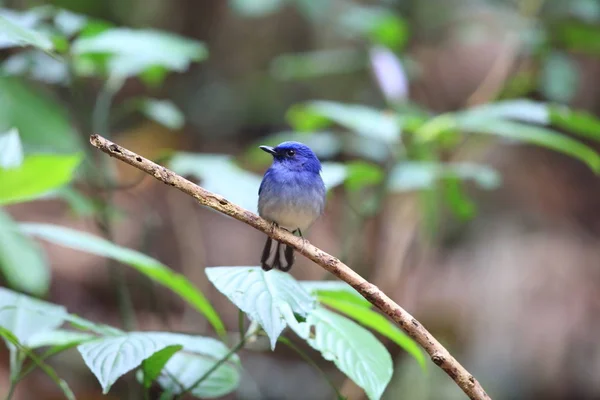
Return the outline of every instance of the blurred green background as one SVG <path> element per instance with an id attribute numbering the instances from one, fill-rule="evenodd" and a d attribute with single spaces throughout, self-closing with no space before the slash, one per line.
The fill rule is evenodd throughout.
<path id="1" fill-rule="evenodd" d="M 198 206 L 194 200 L 95 150 L 87 143 L 90 133 L 100 134 L 195 181 L 255 212 L 258 184 L 271 159 L 256 146 L 297 139 L 312 147 L 324 163 L 324 177 L 330 189 L 326 212 L 307 236 L 312 243 L 339 258 L 385 292 L 423 323 L 482 384 L 494 399 L 600 399 L 600 185 L 597 175 L 600 169 L 600 0 L 54 0 L 0 0 L 0 173 L 0 264 L 3 286 L 43 297 L 89 319 L 130 329 L 184 331 L 210 335 L 209 323 L 174 295 L 133 271 L 120 269 L 103 258 L 11 234 L 16 222 L 43 222 L 87 231 L 155 258 L 189 278 L 208 296 L 232 331 L 237 328 L 237 310 L 209 284 L 203 271 L 206 266 L 257 265 L 265 236 L 247 226 Z M 304 360 L 283 347 L 275 351 L 243 351 L 240 355 L 246 372 L 239 389 L 223 399 L 330 399 L 333 392 Z M 424 373 L 412 357 L 385 340 L 394 358 L 395 373 L 384 399 L 464 399 L 464 394 L 434 364 Z M 81 399 L 130 398 L 132 377 L 118 382 L 106 398 L 75 350 L 59 355 L 52 363 Z M 43 374 L 35 372 L 18 389 L 13 399 L 59 399 L 63 395 Z M 365 398 L 363 392 L 316 352 L 306 349 L 350 399 Z M 330 279 L 322 269 L 300 256 L 292 274 L 300 280 Z M 0 382 L 8 382 L 8 352 L 1 349 Z"/>

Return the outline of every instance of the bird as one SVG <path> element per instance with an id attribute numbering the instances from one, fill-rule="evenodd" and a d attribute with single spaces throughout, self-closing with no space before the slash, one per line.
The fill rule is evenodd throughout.
<path id="1" fill-rule="evenodd" d="M 323 214 L 326 200 L 326 189 L 321 175 L 322 167 L 317 155 L 307 146 L 299 142 L 291 141 L 286 141 L 274 147 L 266 146 L 259 146 L 260 149 L 272 155 L 273 159 L 272 165 L 266 171 L 259 187 L 258 212 L 260 216 L 278 226 L 298 235 L 303 238 L 303 233 Z M 264 272 L 275 268 L 287 273 L 294 265 L 294 252 L 293 248 L 268 237 L 264 246 L 261 258 L 261 265 Z"/>

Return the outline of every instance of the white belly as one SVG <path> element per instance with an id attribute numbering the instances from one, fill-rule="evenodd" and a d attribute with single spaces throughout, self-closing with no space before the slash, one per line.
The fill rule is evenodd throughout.
<path id="1" fill-rule="evenodd" d="M 277 204 L 266 204 L 262 210 L 261 214 L 267 220 L 275 222 L 280 226 L 289 230 L 292 231 L 298 228 L 302 231 L 304 231 L 310 227 L 314 221 L 318 218 L 319 214 L 317 210 L 309 208 L 305 208 L 283 207 Z"/>

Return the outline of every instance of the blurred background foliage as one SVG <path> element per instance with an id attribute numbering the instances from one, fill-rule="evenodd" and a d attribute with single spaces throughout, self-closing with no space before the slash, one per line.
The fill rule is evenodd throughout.
<path id="1" fill-rule="evenodd" d="M 203 0 L 3 0 L 0 12 L 0 72 L 0 268 L 7 287 L 44 297 L 90 319 L 128 328 L 210 333 L 208 322 L 171 294 L 145 279 L 101 258 L 33 241 L 13 227 L 20 222 L 45 222 L 88 231 L 155 257 L 190 279 L 210 298 L 229 328 L 237 326 L 237 310 L 210 287 L 202 268 L 217 265 L 256 265 L 264 237 L 248 227 L 196 206 L 194 201 L 89 148 L 89 133 L 100 133 L 199 182 L 250 210 L 255 210 L 261 174 L 271 161 L 256 146 L 294 139 L 309 144 L 324 162 L 324 178 L 330 190 L 326 214 L 313 228 L 309 239 L 372 281 L 425 324 L 481 382 L 494 398 L 529 399 L 598 398 L 600 369 L 598 301 L 599 188 L 600 85 L 600 1 L 596 0 Z M 331 398 L 330 388 L 294 353 L 242 352 L 241 357 L 249 374 L 230 398 Z M 464 396 L 444 374 L 432 367 L 424 374 L 414 359 L 390 346 L 397 369 L 385 398 L 450 399 Z M 100 393 L 92 375 L 80 368 L 79 356 L 68 353 L 53 362 L 80 398 L 96 398 Z M 61 392 L 34 373 L 17 393 L 18 398 L 60 398 Z M 324 360 L 321 364 L 350 399 L 362 398 L 363 393 Z M 327 279 L 321 269 L 302 258 L 292 274 L 301 279 Z M 120 382 L 110 395 L 127 399 L 127 382 Z M 0 369 L 0 382 L 9 375 L 7 369 Z"/>

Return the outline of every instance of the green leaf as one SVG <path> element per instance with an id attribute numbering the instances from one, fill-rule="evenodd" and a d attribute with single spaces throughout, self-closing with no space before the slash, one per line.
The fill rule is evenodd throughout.
<path id="1" fill-rule="evenodd" d="M 250 319 L 257 322 L 269 336 L 273 350 L 279 336 L 286 326 L 282 310 L 282 306 L 288 306 L 295 313 L 305 317 L 315 306 L 315 301 L 298 283 L 291 275 L 275 270 L 265 272 L 259 267 L 212 267 L 205 270 L 209 279 L 218 290 L 226 296 L 240 309 L 247 314 Z"/>
<path id="2" fill-rule="evenodd" d="M 73 53 L 79 56 L 102 54 L 109 54 L 108 67 L 110 75 L 121 78 L 125 78 L 138 75 L 154 67 L 163 67 L 173 71 L 182 72 L 186 71 L 191 63 L 200 61 L 206 58 L 208 53 L 204 45 L 200 42 L 169 33 L 155 30 L 136 30 L 125 28 L 112 28 L 104 31 L 94 36 L 78 38 L 73 44 L 72 49 Z"/>
<path id="3" fill-rule="evenodd" d="M 2 15 L 0 15 L 0 48 L 19 46 L 33 46 L 45 51 L 51 51 L 53 48 L 53 43 L 48 37 L 31 28 L 24 27 L 16 23 Z"/>
<path id="4" fill-rule="evenodd" d="M 600 54 L 600 30 L 597 24 L 587 24 L 571 19 L 566 19 L 564 23 L 558 24 L 553 28 L 552 33 L 556 38 L 558 42 L 568 50 L 586 55 L 597 56 Z"/>
<path id="5" fill-rule="evenodd" d="M 166 365 L 167 374 L 161 374 L 158 378 L 158 382 L 164 390 L 176 394 L 181 394 L 184 388 L 189 388 L 221 359 L 231 352 L 223 343 L 211 338 L 183 335 L 169 334 L 171 342 L 183 345 L 183 350 L 173 355 Z M 214 371 L 210 375 L 191 391 L 192 395 L 201 398 L 216 398 L 224 396 L 234 391 L 240 385 L 240 361 L 238 356 L 234 354 L 224 363 Z"/>
<path id="6" fill-rule="evenodd" d="M 75 396 L 66 382 L 58 376 L 54 369 L 40 359 L 37 355 L 21 345 L 17 337 L 7 329 L 0 325 L 0 336 L 8 343 L 10 343 L 11 347 L 17 349 L 31 359 L 40 369 L 46 373 L 57 386 L 61 389 L 67 400 L 76 400 Z"/>
<path id="7" fill-rule="evenodd" d="M 191 305 L 198 311 L 205 316 L 219 335 L 224 335 L 226 331 L 222 322 L 217 313 L 203 294 L 184 276 L 174 272 L 158 261 L 148 256 L 130 249 L 119 246 L 94 235 L 58 226 L 42 224 L 21 224 L 21 229 L 26 233 L 59 245 L 113 259 L 132 267 L 152 280 L 170 289 Z"/>
<path id="8" fill-rule="evenodd" d="M 39 245 L 24 235 L 19 231 L 18 226 L 7 214 L 0 209 L 0 268 L 9 286 L 21 291 L 36 295 L 42 295 L 46 293 L 49 287 L 50 281 L 50 271 L 43 253 Z"/>
<path id="9" fill-rule="evenodd" d="M 408 353 L 414 357 L 421 367 L 425 370 L 427 369 L 425 355 L 419 346 L 407 335 L 385 317 L 377 312 L 367 308 L 359 306 L 353 303 L 338 299 L 326 297 L 321 297 L 320 302 L 330 307 L 347 315 L 361 324 L 374 330 L 386 337 L 392 340 Z"/>
<path id="10" fill-rule="evenodd" d="M 64 155 L 38 154 L 27 156 L 22 164 L 19 168 L 5 169 L 0 168 L 0 185 L 3 189 L 0 193 L 0 205 L 10 204 L 30 200 L 45 194 L 52 190 L 59 188 L 71 181 L 74 173 L 81 160 L 80 154 L 70 155 Z"/>
<path id="11" fill-rule="evenodd" d="M 46 92 L 14 77 L 0 77 L 0 131 L 5 131 L 15 127 L 18 131 L 26 154 L 34 152 L 46 152 L 75 153 L 81 149 L 81 142 L 65 107 L 55 98 L 51 96 Z"/>
<path id="12" fill-rule="evenodd" d="M 341 299 L 368 307 L 372 304 L 368 301 L 359 293 L 353 288 L 345 282 L 339 281 L 299 281 L 300 286 L 305 290 L 311 294 L 319 297 L 324 296 L 330 297 L 336 299 Z"/>
<path id="13" fill-rule="evenodd" d="M 285 312 L 286 319 L 292 329 L 312 347 L 320 352 L 326 360 L 333 361 L 338 368 L 359 386 L 364 389 L 369 399 L 374 400 L 380 399 L 392 376 L 393 370 L 392 358 L 387 350 L 376 338 L 373 334 L 349 319 L 320 307 L 310 312 L 305 322 L 297 322 L 289 309 Z"/>
<path id="14" fill-rule="evenodd" d="M 547 104 L 526 99 L 518 99 L 514 100 L 503 100 L 474 107 L 459 113 L 459 118 L 481 118 L 504 119 L 510 119 L 536 124 L 548 125 L 550 122 L 550 115 Z"/>
<path id="15" fill-rule="evenodd" d="M 464 180 L 474 180 L 482 189 L 491 190 L 497 188 L 501 182 L 500 175 L 493 169 L 484 165 L 468 163 L 444 163 L 408 161 L 397 164 L 390 173 L 389 180 L 389 190 L 396 192 L 410 191 L 427 189 L 433 187 L 436 181 L 441 179 L 458 178 Z"/>
<path id="16" fill-rule="evenodd" d="M 453 214 L 462 220 L 465 221 L 473 218 L 477 211 L 477 206 L 468 196 L 463 186 L 463 182 L 459 179 L 454 177 L 445 180 L 442 189 L 448 205 Z"/>
<path id="17" fill-rule="evenodd" d="M 567 103 L 571 101 L 575 95 L 579 87 L 580 81 L 577 64 L 565 53 L 554 51 L 549 54 L 544 63 L 540 76 L 540 88 L 543 95 L 549 100 L 563 103 Z"/>
<path id="18" fill-rule="evenodd" d="M 600 120 L 591 114 L 583 111 L 578 111 L 572 110 L 567 107 L 559 106 L 549 106 L 550 121 L 554 126 L 568 130 L 584 137 L 596 140 L 600 140 Z"/>
<path id="19" fill-rule="evenodd" d="M 395 114 L 381 111 L 364 106 L 332 102 L 328 101 L 314 101 L 301 106 L 296 106 L 292 108 L 288 114 L 288 118 L 293 127 L 298 130 L 318 130 L 329 126 L 334 123 L 344 127 L 355 133 L 371 139 L 379 140 L 390 143 L 396 143 L 400 140 L 401 128 L 401 122 L 399 117 Z"/>
<path id="20" fill-rule="evenodd" d="M 103 394 L 107 394 L 114 382 L 123 375 L 128 372 L 139 366 L 143 361 L 171 344 L 161 337 L 165 334 L 150 332 L 133 332 L 129 333 L 125 333 L 119 336 L 110 336 L 81 344 L 77 347 L 84 360 L 85 363 L 94 374 L 103 388 Z"/>
<path id="21" fill-rule="evenodd" d="M 338 22 L 341 34 L 348 35 L 352 37 L 357 36 L 370 39 L 373 42 L 397 50 L 402 48 L 406 43 L 408 39 L 408 28 L 406 22 L 391 10 L 381 7 L 371 6 L 367 7 L 359 6 L 348 7 L 348 11 L 341 13 Z"/>
<path id="22" fill-rule="evenodd" d="M 183 349 L 183 345 L 170 345 L 155 353 L 150 357 L 146 359 L 142 362 L 143 376 L 143 384 L 144 388 L 149 389 L 154 381 L 156 380 L 161 373 L 164 367 L 174 354 Z"/>
<path id="23" fill-rule="evenodd" d="M 347 164 L 348 174 L 345 184 L 346 189 L 350 191 L 357 191 L 369 186 L 373 186 L 382 182 L 384 178 L 384 173 L 381 167 L 375 164 L 362 161 L 354 161 Z"/>
<path id="24" fill-rule="evenodd" d="M 577 141 L 548 128 L 528 125 L 516 122 L 490 118 L 466 117 L 458 117 L 458 123 L 461 130 L 475 133 L 495 135 L 510 139 L 517 140 L 544 147 L 560 152 L 580 160 L 589 166 L 596 173 L 600 172 L 600 156 L 591 148 Z"/>
<path id="25" fill-rule="evenodd" d="M 51 346 L 66 347 L 73 347 L 79 344 L 96 338 L 95 335 L 85 332 L 72 331 L 61 329 L 57 329 L 53 330 L 45 330 L 32 335 L 27 342 L 27 346 L 31 348 L 35 348 Z"/>
<path id="26" fill-rule="evenodd" d="M 149 118 L 159 123 L 172 130 L 177 130 L 183 127 L 185 121 L 183 114 L 172 101 L 166 100 L 144 99 L 141 104 L 141 111 Z"/>
<path id="27" fill-rule="evenodd" d="M 17 168 L 22 164 L 24 156 L 21 142 L 18 131 L 17 129 L 13 128 L 6 132 L 2 133 L 0 131 L 0 169 L 6 169 Z"/>
<path id="28" fill-rule="evenodd" d="M 0 288 L 0 326 L 12 332 L 22 344 L 28 345 L 30 339 L 34 338 L 39 333 L 56 329 L 63 323 L 67 314 L 64 307 L 41 301 L 12 291 L 4 288 Z"/>

